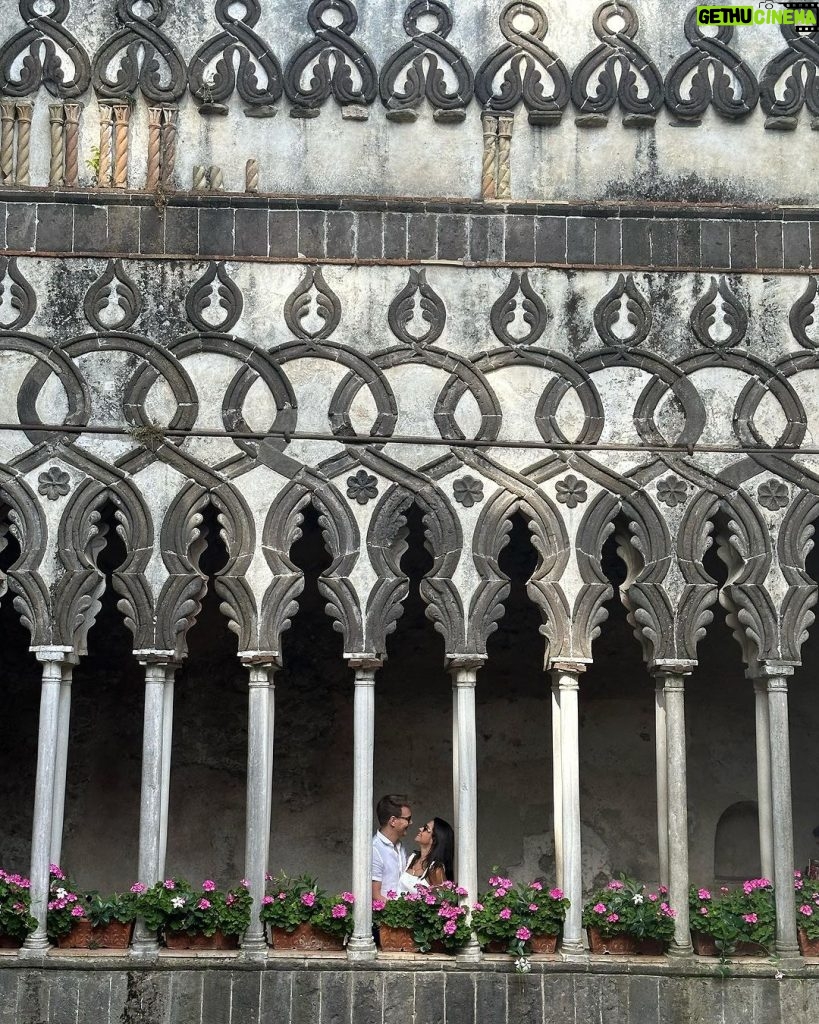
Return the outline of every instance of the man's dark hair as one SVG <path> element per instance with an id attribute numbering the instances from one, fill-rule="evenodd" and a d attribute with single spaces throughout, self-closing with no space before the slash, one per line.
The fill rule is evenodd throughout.
<path id="1" fill-rule="evenodd" d="M 376 809 L 376 815 L 380 827 L 387 825 L 391 817 L 401 817 L 403 807 L 408 807 L 408 800 L 405 795 L 397 794 L 390 794 L 382 797 L 378 802 Z"/>

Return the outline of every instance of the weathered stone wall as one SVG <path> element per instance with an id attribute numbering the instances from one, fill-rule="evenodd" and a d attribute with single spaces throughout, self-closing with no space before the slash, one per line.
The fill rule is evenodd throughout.
<path id="1" fill-rule="evenodd" d="M 776 979 L 770 966 L 756 970 L 734 965 L 725 979 L 709 968 L 692 973 L 668 967 L 648 969 L 628 960 L 612 967 L 608 960 L 578 972 L 564 964 L 536 964 L 530 975 L 512 974 L 508 965 L 486 964 L 478 971 L 432 957 L 426 964 L 410 957 L 380 971 L 351 969 L 331 959 L 310 962 L 274 961 L 264 970 L 242 967 L 214 956 L 196 963 L 179 957 L 146 967 L 130 964 L 60 958 L 46 970 L 13 967 L 0 953 L 0 1020 L 12 1024 L 62 1024 L 74 1020 L 99 1024 L 233 1024 L 339 1024 L 353 1019 L 358 1024 L 371 1024 L 397 1018 L 424 1024 L 455 1020 L 462 1024 L 563 1024 L 567 1020 L 613 1024 L 689 1024 L 697 1020 L 713 1024 L 813 1024 L 819 1014 L 819 982 L 815 967 Z"/>

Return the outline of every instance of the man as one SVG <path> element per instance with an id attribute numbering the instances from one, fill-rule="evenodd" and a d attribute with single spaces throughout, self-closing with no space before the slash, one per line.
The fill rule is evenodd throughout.
<path id="1" fill-rule="evenodd" d="M 372 899 L 384 899 L 390 891 L 397 893 L 399 889 L 399 880 L 406 866 L 406 855 L 401 842 L 412 821 L 411 811 L 406 796 L 392 794 L 381 797 L 375 809 L 379 827 L 373 838 L 372 851 Z"/>

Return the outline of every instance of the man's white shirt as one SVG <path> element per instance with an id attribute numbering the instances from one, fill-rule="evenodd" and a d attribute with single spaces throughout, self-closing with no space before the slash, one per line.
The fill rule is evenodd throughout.
<path id="1" fill-rule="evenodd" d="M 405 869 L 407 860 L 405 852 L 401 844 L 394 845 L 381 831 L 377 831 L 373 837 L 372 850 L 372 880 L 380 882 L 382 897 L 386 897 L 388 891 L 399 892 L 399 880 Z"/>

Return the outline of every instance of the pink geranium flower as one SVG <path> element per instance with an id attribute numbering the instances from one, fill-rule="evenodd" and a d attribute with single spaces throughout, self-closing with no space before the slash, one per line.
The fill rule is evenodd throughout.
<path id="1" fill-rule="evenodd" d="M 515 934 L 518 939 L 522 941 L 527 941 L 531 936 L 531 931 L 523 925 L 522 927 L 518 928 Z"/>
<path id="2" fill-rule="evenodd" d="M 482 911 L 484 908 L 483 904 L 479 902 L 476 902 L 472 908 L 476 911 Z"/>
<path id="3" fill-rule="evenodd" d="M 536 891 L 541 891 L 543 887 L 541 883 L 537 881 L 534 881 L 530 884 L 530 888 Z"/>
<path id="4" fill-rule="evenodd" d="M 511 916 L 511 910 L 508 908 L 503 908 L 499 913 L 499 918 L 503 920 L 508 920 Z"/>
<path id="5" fill-rule="evenodd" d="M 333 906 L 331 912 L 332 917 L 338 919 L 346 917 L 348 912 L 348 908 L 346 904 L 340 903 Z"/>
<path id="6" fill-rule="evenodd" d="M 562 890 L 558 888 L 554 888 L 549 891 L 549 895 L 551 899 L 557 900 L 561 900 L 564 898 L 564 894 Z"/>
<path id="7" fill-rule="evenodd" d="M 216 888 L 216 883 L 212 880 L 208 879 L 202 882 L 202 889 L 207 892 L 213 892 Z"/>
<path id="8" fill-rule="evenodd" d="M 341 893 L 341 900 L 346 903 L 351 905 L 355 903 L 355 898 L 352 892 L 345 891 Z"/>
<path id="9" fill-rule="evenodd" d="M 76 918 L 80 918 L 85 916 L 84 909 L 78 905 L 73 907 L 71 911 L 71 916 Z"/>
<path id="10" fill-rule="evenodd" d="M 537 904 L 532 903 L 528 905 L 528 909 L 532 912 L 536 912 L 539 908 Z"/>
<path id="11" fill-rule="evenodd" d="M 607 922 L 612 923 L 616 923 L 619 919 L 619 915 L 615 913 L 611 913 L 606 918 Z"/>
<path id="12" fill-rule="evenodd" d="M 173 879 L 166 879 L 163 884 L 163 887 L 167 890 L 175 890 L 175 883 Z"/>
<path id="13" fill-rule="evenodd" d="M 610 890 L 616 891 L 625 888 L 622 882 L 618 880 L 611 880 L 606 887 Z"/>
<path id="14" fill-rule="evenodd" d="M 457 928 L 457 921 L 450 919 L 444 924 L 443 929 L 444 934 L 449 936 L 454 934 Z"/>
<path id="15" fill-rule="evenodd" d="M 799 908 L 799 912 L 804 916 L 812 916 L 813 912 L 812 908 L 809 904 L 805 904 Z"/>
<path id="16" fill-rule="evenodd" d="M 275 902 L 273 896 L 268 894 L 263 897 L 262 900 L 263 905 L 267 905 L 271 904 Z"/>
<path id="17" fill-rule="evenodd" d="M 593 907 L 593 911 L 598 914 L 602 914 L 606 913 L 607 909 L 604 903 L 599 902 Z"/>
<path id="18" fill-rule="evenodd" d="M 749 914 L 743 915 L 743 920 L 747 923 L 752 924 L 756 924 L 758 921 L 758 917 L 754 912 Z"/>
<path id="19" fill-rule="evenodd" d="M 143 893 L 146 891 L 146 887 L 143 883 L 135 882 L 130 888 L 130 892 L 138 895 Z"/>
<path id="20" fill-rule="evenodd" d="M 206 910 L 211 909 L 212 904 L 209 900 L 203 897 L 199 901 L 197 905 L 197 909 Z"/>
<path id="21" fill-rule="evenodd" d="M 300 897 L 302 904 L 308 907 L 313 907 L 315 903 L 315 893 L 311 891 L 307 891 L 309 892 L 302 893 Z"/>
<path id="22" fill-rule="evenodd" d="M 372 901 L 372 907 L 373 911 L 380 911 L 384 910 L 386 904 L 383 899 L 377 899 Z"/>
<path id="23" fill-rule="evenodd" d="M 700 888 L 697 894 L 699 899 L 704 900 L 711 900 L 711 893 L 708 889 L 704 888 Z"/>

